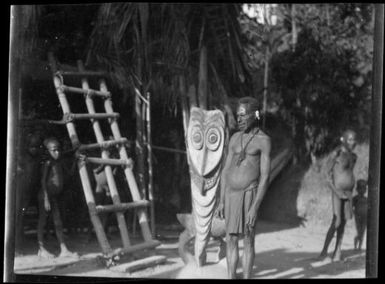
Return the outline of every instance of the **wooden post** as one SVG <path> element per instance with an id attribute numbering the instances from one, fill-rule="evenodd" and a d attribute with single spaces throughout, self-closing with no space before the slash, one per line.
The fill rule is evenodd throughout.
<path id="1" fill-rule="evenodd" d="M 151 227 L 152 237 L 155 238 L 156 236 L 155 214 L 155 208 L 153 190 L 153 179 L 152 158 L 152 153 L 151 124 L 151 110 L 150 95 L 147 91 L 147 97 L 146 95 L 147 103 L 146 117 L 147 125 L 147 143 L 148 175 L 149 182 L 148 185 L 148 196 L 150 203 L 150 207 Z"/>
<path id="2" fill-rule="evenodd" d="M 206 110 L 208 109 L 208 98 L 207 100 L 208 92 L 208 83 L 207 78 L 208 80 L 207 71 L 207 50 L 206 46 L 203 46 L 200 53 L 200 58 L 199 75 L 198 98 L 199 96 L 199 107 Z"/>
<path id="3" fill-rule="evenodd" d="M 10 70 L 9 77 L 8 110 L 7 133 L 7 162 L 6 192 L 5 215 L 5 223 L 4 242 L 5 246 L 4 253 L 4 267 L 3 282 L 13 282 L 15 279 L 15 274 L 13 273 L 14 263 L 15 241 L 15 219 L 17 176 L 17 155 L 18 151 L 14 148 L 18 143 L 18 135 L 17 131 L 19 130 L 18 113 L 18 91 L 20 84 L 21 61 L 17 53 L 21 43 L 19 35 L 20 29 L 21 7 L 16 5 L 11 7 L 11 19 L 10 42 L 10 60 L 9 64 Z"/>
<path id="4" fill-rule="evenodd" d="M 193 83 L 189 87 L 188 91 L 187 96 L 189 99 L 190 104 L 190 108 L 194 107 L 198 107 L 199 105 L 197 99 L 196 89 Z"/>
<path id="5" fill-rule="evenodd" d="M 182 111 L 183 119 L 184 137 L 187 137 L 187 130 L 189 118 L 189 114 L 188 99 L 186 92 L 186 88 L 185 77 L 182 75 L 180 75 L 179 78 L 179 84 L 181 100 Z"/>
<path id="6" fill-rule="evenodd" d="M 142 106 L 142 102 L 140 97 L 136 93 L 135 97 L 135 101 L 136 123 L 136 145 L 135 149 L 136 155 L 136 161 L 138 177 L 138 182 L 142 198 L 146 198 L 144 175 L 144 158 L 143 135 L 143 123 Z"/>
<path id="7" fill-rule="evenodd" d="M 368 189 L 368 216 L 367 239 L 366 277 L 370 278 L 374 278 L 378 277 L 378 249 L 379 227 L 379 209 L 381 166 L 381 160 L 382 108 L 383 82 L 383 63 L 384 41 L 384 4 L 375 4 L 375 16 L 374 39 L 373 72 L 372 111 L 371 116 L 372 114 L 370 141 L 369 166 Z"/>
<path id="8" fill-rule="evenodd" d="M 265 59 L 264 78 L 264 82 L 263 101 L 263 122 L 262 129 L 265 130 L 266 119 L 267 107 L 268 86 L 269 65 L 269 60 L 270 54 L 268 43 L 267 44 L 265 54 Z"/>
<path id="9" fill-rule="evenodd" d="M 149 197 L 149 175 L 148 154 L 148 146 L 146 146 L 148 142 L 148 128 L 147 130 L 148 125 L 146 122 L 147 117 L 148 113 L 148 102 L 142 101 L 141 104 L 142 108 L 141 110 L 142 138 L 141 137 L 142 145 L 142 152 L 143 158 L 142 156 L 143 164 L 143 190 L 144 194 L 143 198 L 148 199 Z M 145 93 L 144 96 L 147 101 L 147 97 Z"/>

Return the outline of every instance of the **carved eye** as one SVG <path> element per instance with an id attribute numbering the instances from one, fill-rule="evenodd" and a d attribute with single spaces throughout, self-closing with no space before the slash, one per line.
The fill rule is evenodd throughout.
<path id="1" fill-rule="evenodd" d="M 220 144 L 221 140 L 221 135 L 220 131 L 216 128 L 211 128 L 207 131 L 206 136 L 206 145 L 209 150 L 213 151 L 217 150 Z"/>
<path id="2" fill-rule="evenodd" d="M 194 127 L 191 131 L 192 135 L 191 136 L 191 143 L 193 147 L 197 150 L 198 150 L 202 149 L 203 145 L 203 136 L 202 132 L 200 128 Z"/>

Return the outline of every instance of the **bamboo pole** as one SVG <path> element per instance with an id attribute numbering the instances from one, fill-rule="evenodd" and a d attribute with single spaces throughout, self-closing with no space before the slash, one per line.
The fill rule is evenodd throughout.
<path id="1" fill-rule="evenodd" d="M 117 118 L 120 116 L 119 113 L 112 113 L 108 114 L 102 113 L 92 113 L 88 114 L 78 113 L 67 113 L 67 116 L 75 120 L 85 120 L 89 119 L 96 120 L 113 118 Z"/>
<path id="2" fill-rule="evenodd" d="M 111 166 L 110 164 L 106 164 L 104 168 L 107 180 L 108 188 L 111 194 L 111 197 L 114 205 L 118 205 L 121 203 L 118 191 L 116 185 Z M 130 246 L 130 243 L 127 226 L 125 220 L 124 214 L 121 212 L 115 212 L 118 223 L 118 225 L 124 247 L 126 248 Z M 98 143 L 104 143 L 104 138 L 100 126 L 99 122 L 96 120 L 92 120 L 92 124 L 95 135 Z M 86 105 L 88 111 L 91 116 L 95 116 L 95 109 L 93 101 L 90 96 L 85 96 Z M 81 78 L 83 90 L 88 91 L 90 87 L 86 78 Z M 102 160 L 109 160 L 109 152 L 103 149 L 101 152 Z M 78 68 L 80 72 L 84 72 L 84 67 L 82 62 L 79 59 L 77 62 Z M 110 114 L 105 115 L 112 115 L 112 113 L 108 113 Z"/>
<path id="3" fill-rule="evenodd" d="M 104 254 L 109 254 L 112 250 L 104 232 L 101 222 L 96 213 L 95 206 L 95 202 L 90 183 L 87 170 L 84 162 L 79 159 L 77 163 L 84 193 L 89 210 L 90 218 L 94 226 L 97 238 L 100 245 Z M 53 74 L 53 80 L 63 113 L 70 113 L 70 109 L 65 95 L 62 91 L 61 87 L 62 83 L 61 79 L 57 76 Z M 65 124 L 73 147 L 75 148 L 80 145 L 75 127 L 75 126 L 72 122 Z M 52 52 L 48 53 L 48 57 L 51 68 L 52 73 L 55 74 L 57 70 L 56 65 L 55 59 Z"/>
<path id="4" fill-rule="evenodd" d="M 382 124 L 382 106 L 383 84 L 383 64 L 384 42 L 384 4 L 375 4 L 374 46 L 373 67 L 373 80 L 372 103 L 372 118 L 370 140 L 369 167 L 368 190 L 368 216 L 367 241 L 366 276 L 370 278 L 378 277 L 378 262 L 379 216 L 380 187 L 381 169 L 381 146 Z"/>
<path id="5" fill-rule="evenodd" d="M 74 87 L 64 85 L 60 86 L 62 87 L 64 92 L 69 92 L 86 95 L 89 96 L 109 97 L 111 96 L 110 92 L 102 92 L 97 90 L 89 89 L 91 88 L 85 89 Z M 58 74 L 60 74 L 59 72 Z"/>
<path id="6" fill-rule="evenodd" d="M 101 158 L 91 157 L 87 157 L 86 156 L 85 161 L 88 162 L 101 165 L 114 166 L 132 166 L 132 163 L 130 159 L 125 160 L 119 159 Z M 118 196 L 118 193 L 117 194 Z"/>
<path id="7" fill-rule="evenodd" d="M 142 124 L 142 139 L 143 161 L 143 183 L 144 187 L 143 189 L 145 194 L 142 198 L 149 199 L 149 186 L 148 181 L 149 183 L 148 154 L 148 134 L 147 123 L 145 123 L 147 116 L 148 101 L 146 97 L 144 102 L 143 100 L 141 103 L 142 110 L 141 108 Z"/>
<path id="8" fill-rule="evenodd" d="M 132 169 L 127 166 L 124 170 L 129 186 L 133 201 L 137 201 L 141 200 L 138 188 Z M 152 240 L 151 234 L 145 209 L 138 209 L 138 216 L 141 227 L 142 234 L 145 240 L 148 241 Z M 118 124 L 116 120 L 112 120 L 110 123 L 111 130 L 115 139 L 122 139 L 120 132 Z M 104 101 L 104 106 L 107 113 L 112 113 L 113 111 L 112 104 L 112 100 L 109 98 Z M 120 158 L 124 160 L 128 160 L 128 156 L 125 147 L 121 146 L 119 150 Z M 107 87 L 105 82 L 102 78 L 100 81 L 100 89 L 103 91 L 107 91 Z"/>
<path id="9" fill-rule="evenodd" d="M 195 84 L 191 84 L 189 87 L 187 95 L 189 99 L 190 104 L 190 108 L 194 107 L 198 107 L 199 105 L 197 99 L 196 93 L 196 89 L 194 85 Z"/>
<path id="10" fill-rule="evenodd" d="M 182 150 L 176 149 L 160 146 L 152 145 L 152 149 L 158 150 L 165 151 L 173 153 L 186 154 L 186 151 Z M 187 129 L 186 130 L 187 132 Z"/>
<path id="11" fill-rule="evenodd" d="M 100 77 L 105 77 L 109 76 L 109 74 L 105 72 L 93 71 L 85 71 L 81 72 L 75 71 L 58 71 L 58 75 L 59 74 L 63 76 L 76 76 L 89 77 L 93 76 Z"/>
<path id="12" fill-rule="evenodd" d="M 149 201 L 145 200 L 141 200 L 143 201 L 140 201 L 125 203 L 109 205 L 97 205 L 96 207 L 96 211 L 98 214 L 103 213 L 109 212 L 124 211 L 137 208 L 140 207 L 144 207 L 149 206 Z"/>
<path id="13" fill-rule="evenodd" d="M 153 178 L 152 157 L 152 151 L 151 126 L 151 106 L 150 95 L 148 91 L 147 94 L 146 98 L 148 102 L 146 105 L 147 107 L 146 113 L 147 131 L 147 156 L 148 162 L 147 160 L 148 168 L 148 175 L 149 181 L 148 186 L 148 190 L 150 205 L 151 228 L 151 230 L 153 239 L 154 238 L 156 237 L 155 213 L 155 208 L 153 190 Z"/>
<path id="14" fill-rule="evenodd" d="M 181 100 L 182 111 L 183 119 L 184 136 L 187 137 L 187 130 L 189 118 L 188 98 L 186 92 L 186 86 L 185 77 L 182 75 L 180 75 L 179 78 L 179 84 Z"/>
<path id="15" fill-rule="evenodd" d="M 136 123 L 136 145 L 135 150 L 136 154 L 137 168 L 138 183 L 142 197 L 142 198 L 146 198 L 146 193 L 144 175 L 144 157 L 143 134 L 143 125 L 142 102 L 139 95 L 138 96 L 139 91 L 137 90 L 136 89 L 135 101 Z"/>

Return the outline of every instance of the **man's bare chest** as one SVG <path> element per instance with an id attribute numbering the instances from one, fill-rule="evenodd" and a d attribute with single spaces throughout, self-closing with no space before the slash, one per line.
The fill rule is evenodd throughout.
<path id="1" fill-rule="evenodd" d="M 244 153 L 247 155 L 257 155 L 261 152 L 261 148 L 260 144 L 258 140 L 258 136 L 254 135 L 247 135 L 241 134 L 236 137 L 235 136 L 234 142 L 232 146 L 232 150 L 235 155 Z"/>
<path id="2" fill-rule="evenodd" d="M 350 169 L 353 167 L 354 163 L 354 155 L 351 153 L 340 152 L 336 159 L 336 167 L 344 170 Z"/>

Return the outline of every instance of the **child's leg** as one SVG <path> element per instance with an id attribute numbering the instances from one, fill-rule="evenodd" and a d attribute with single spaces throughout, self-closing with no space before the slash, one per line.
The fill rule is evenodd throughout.
<path id="1" fill-rule="evenodd" d="M 362 244 L 364 236 L 366 229 L 367 222 L 366 217 L 366 216 L 361 218 L 360 219 L 360 230 L 358 232 L 358 249 L 361 250 L 362 246 Z"/>
<path id="2" fill-rule="evenodd" d="M 358 245 L 359 231 L 359 221 L 357 216 L 355 216 L 354 219 L 355 221 L 356 235 L 354 238 L 354 248 L 355 250 L 358 249 Z"/>
<path id="3" fill-rule="evenodd" d="M 39 193 L 38 199 L 38 203 L 39 215 L 37 232 L 38 244 L 39 249 L 38 252 L 38 256 L 40 256 L 46 258 L 52 258 L 55 256 L 54 255 L 50 253 L 45 249 L 44 244 L 44 231 L 48 214 L 44 207 L 44 201 L 43 194 Z"/>
<path id="4" fill-rule="evenodd" d="M 57 201 L 56 197 L 53 197 L 51 202 L 52 206 L 52 210 L 55 227 L 56 234 L 58 241 L 60 245 L 60 249 L 61 251 L 59 256 L 61 257 L 66 256 L 72 256 L 73 254 L 74 253 L 70 252 L 65 244 L 63 233 L 63 226 L 60 213 L 58 201 Z"/>
<path id="5" fill-rule="evenodd" d="M 358 249 L 359 245 L 360 236 L 362 221 L 361 221 L 359 216 L 357 215 L 356 214 L 355 219 L 356 235 L 354 239 L 354 249 Z"/>

